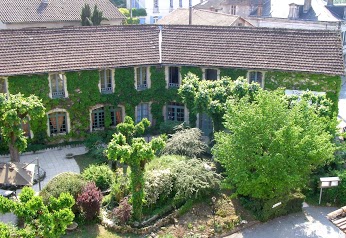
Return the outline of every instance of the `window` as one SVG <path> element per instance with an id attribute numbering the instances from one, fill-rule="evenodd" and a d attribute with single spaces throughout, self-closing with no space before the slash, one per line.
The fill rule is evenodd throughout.
<path id="1" fill-rule="evenodd" d="M 179 0 L 179 7 L 182 8 L 183 7 L 182 4 L 182 0 Z"/>
<path id="2" fill-rule="evenodd" d="M 231 5 L 230 8 L 230 14 L 232 15 L 236 15 L 236 5 Z"/>
<path id="3" fill-rule="evenodd" d="M 113 79 L 112 74 L 112 70 L 108 69 L 104 69 L 106 70 L 102 70 L 99 72 L 100 82 L 100 87 L 101 93 L 106 94 L 112 93 L 113 92 L 112 79 Z"/>
<path id="4" fill-rule="evenodd" d="M 159 7 L 158 0 L 152 0 L 154 1 L 153 8 L 153 13 L 158 13 L 159 11 Z"/>
<path id="5" fill-rule="evenodd" d="M 136 84 L 137 90 L 143 90 L 148 88 L 147 75 L 147 67 L 139 67 L 137 68 L 136 69 L 136 76 L 137 86 Z"/>
<path id="6" fill-rule="evenodd" d="M 177 102 L 172 102 L 167 105 L 167 120 L 182 122 L 184 122 L 185 110 L 184 104 L 176 103 Z"/>
<path id="7" fill-rule="evenodd" d="M 96 130 L 104 129 L 104 120 L 105 118 L 104 107 L 100 107 L 92 111 L 92 116 L 91 114 L 92 122 L 92 129 L 93 131 Z"/>
<path id="8" fill-rule="evenodd" d="M 253 72 L 249 72 L 249 83 L 256 82 L 262 87 L 263 85 L 263 73 L 261 72 L 251 71 Z"/>
<path id="9" fill-rule="evenodd" d="M 25 137 L 30 138 L 31 136 L 30 129 L 29 120 L 27 119 L 24 120 L 24 118 L 21 122 L 21 126 Z"/>
<path id="10" fill-rule="evenodd" d="M 6 95 L 7 91 L 7 88 L 6 79 L 1 77 L 0 78 L 0 93 L 5 93 Z"/>
<path id="11" fill-rule="evenodd" d="M 55 73 L 57 74 L 50 74 L 49 78 L 50 82 L 51 90 L 51 97 L 54 98 L 61 98 L 65 97 L 65 75 L 60 73 Z"/>
<path id="12" fill-rule="evenodd" d="M 112 106 L 113 107 L 110 107 L 111 123 L 110 127 L 111 126 L 115 126 L 122 122 L 122 108 L 120 107 L 116 107 L 116 108 Z"/>
<path id="13" fill-rule="evenodd" d="M 217 80 L 218 78 L 218 74 L 217 69 L 205 69 L 205 79 L 208 80 Z"/>
<path id="14" fill-rule="evenodd" d="M 149 103 L 141 103 L 137 106 L 136 113 L 137 113 L 136 116 L 136 123 L 140 122 L 142 119 L 147 118 L 149 121 Z"/>
<path id="15" fill-rule="evenodd" d="M 154 16 L 153 19 L 153 24 L 157 23 L 158 19 L 159 20 L 158 16 Z"/>
<path id="16" fill-rule="evenodd" d="M 67 132 L 67 121 L 66 112 L 54 112 L 56 113 L 52 113 L 48 114 L 49 126 L 49 135 L 52 136 L 60 134 L 66 134 Z"/>
<path id="17" fill-rule="evenodd" d="M 177 67 L 169 67 L 169 82 L 168 84 L 169 88 L 174 87 L 179 87 L 179 68 Z"/>

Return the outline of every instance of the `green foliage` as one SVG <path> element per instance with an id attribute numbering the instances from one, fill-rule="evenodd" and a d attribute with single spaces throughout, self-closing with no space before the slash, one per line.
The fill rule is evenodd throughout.
<path id="1" fill-rule="evenodd" d="M 223 116 L 225 113 L 226 103 L 227 99 L 232 98 L 237 100 L 248 95 L 250 100 L 251 100 L 257 92 L 261 90 L 260 86 L 256 83 L 249 84 L 242 78 L 232 81 L 231 78 L 224 77 L 219 80 L 214 81 L 204 80 L 201 81 L 195 74 L 188 73 L 184 79 L 182 84 L 177 93 L 183 98 L 183 102 L 195 113 L 207 113 L 212 118 L 214 125 L 214 130 L 219 131 L 223 129 Z"/>
<path id="2" fill-rule="evenodd" d="M 115 182 L 112 185 L 110 194 L 112 198 L 117 203 L 118 203 L 124 198 L 130 194 L 130 188 L 129 175 L 130 171 L 125 174 L 117 170 Z"/>
<path id="3" fill-rule="evenodd" d="M 284 197 L 300 188 L 305 187 L 312 172 L 316 168 L 333 160 L 334 156 L 335 146 L 331 141 L 332 135 L 327 131 L 334 122 L 328 117 L 319 116 L 309 102 L 303 96 L 299 103 L 289 106 L 288 102 L 280 91 L 261 91 L 255 97 L 252 104 L 247 96 L 236 102 L 232 100 L 227 103 L 227 112 L 225 116 L 225 128 L 232 133 L 221 132 L 215 135 L 216 144 L 213 150 L 214 157 L 225 167 L 227 176 L 226 184 L 234 188 L 237 194 L 265 200 Z"/>
<path id="4" fill-rule="evenodd" d="M 133 17 L 131 17 L 133 18 L 127 17 L 124 23 L 124 25 L 138 25 L 140 22 L 139 18 Z"/>
<path id="5" fill-rule="evenodd" d="M 62 193 L 68 193 L 70 194 L 76 199 L 78 195 L 86 184 L 86 182 L 83 178 L 82 175 L 74 173 L 68 172 L 64 173 L 62 173 L 56 176 L 50 181 L 48 183 L 40 192 L 40 196 L 42 196 L 44 202 L 46 205 L 49 201 L 50 197 L 54 197 L 57 198 Z"/>
<path id="6" fill-rule="evenodd" d="M 4 94 L 0 94 L 0 129 L 4 142 L 8 144 L 11 156 L 11 161 L 15 162 L 19 162 L 19 152 L 23 151 L 27 146 L 27 140 L 23 132 L 21 124 L 28 122 L 28 118 L 36 119 L 44 117 L 45 108 L 42 103 L 42 102 L 37 96 L 33 95 L 26 97 L 20 93 L 18 94 L 9 94 L 8 96 Z"/>
<path id="7" fill-rule="evenodd" d="M 184 129 L 177 131 L 167 140 L 165 148 L 162 151 L 163 154 L 173 154 L 190 157 L 197 157 L 201 155 L 206 152 L 208 147 L 206 143 L 202 141 L 202 133 L 200 129 L 196 128 L 191 128 L 187 129 Z"/>
<path id="8" fill-rule="evenodd" d="M 126 1 L 124 0 L 111 0 L 111 1 L 116 7 L 121 8 L 126 7 Z"/>
<path id="9" fill-rule="evenodd" d="M 109 167 L 108 165 L 99 165 L 91 164 L 90 166 L 83 171 L 82 176 L 83 176 L 85 180 L 95 182 L 96 186 L 102 191 L 109 189 L 114 181 L 115 177 L 114 173 L 113 172 Z"/>
<path id="10" fill-rule="evenodd" d="M 221 68 L 220 71 L 220 77 L 229 77 L 233 80 L 235 80 L 239 78 L 240 77 L 246 78 L 247 76 L 247 70 L 239 69 L 225 68 Z"/>
<path id="11" fill-rule="evenodd" d="M 130 13 L 129 9 L 125 8 L 118 8 L 118 9 L 124 16 L 129 17 L 130 17 Z"/>
<path id="12" fill-rule="evenodd" d="M 95 5 L 93 10 L 93 14 L 91 16 L 91 9 L 89 4 L 85 4 L 83 8 L 82 9 L 81 18 L 81 22 L 82 26 L 93 26 L 100 25 L 102 20 L 104 20 L 102 11 L 98 10 L 97 5 Z"/>
<path id="13" fill-rule="evenodd" d="M 125 163 L 130 166 L 131 170 L 130 182 L 131 186 L 133 210 L 133 218 L 136 220 L 142 220 L 142 210 L 144 195 L 144 172 L 145 164 L 154 158 L 155 152 L 162 149 L 165 143 L 160 137 L 152 139 L 148 144 L 143 138 L 132 138 L 132 136 L 139 133 L 149 125 L 147 120 L 143 120 L 136 125 L 134 125 L 133 120 L 128 119 L 123 123 L 117 124 L 117 130 L 123 132 L 125 135 L 121 133 L 117 133 L 113 135 L 113 138 L 109 144 L 106 151 L 108 159 L 115 161 L 120 161 L 121 163 Z M 141 123 L 141 127 L 137 125 Z M 128 138 L 124 136 L 128 135 Z"/>
<path id="14" fill-rule="evenodd" d="M 327 98 L 333 102 L 332 112 L 337 114 L 338 110 L 338 100 L 339 94 L 341 87 L 341 80 L 340 76 L 335 76 L 315 74 L 301 73 L 272 72 L 266 72 L 265 77 L 265 88 L 272 90 L 282 87 L 289 89 L 304 90 L 316 91 L 321 92 L 326 92 Z"/>
<path id="15" fill-rule="evenodd" d="M 145 175 L 145 183 L 146 205 L 149 207 L 155 206 L 159 201 L 163 203 L 170 200 L 168 198 L 173 198 L 175 204 L 185 203 L 188 199 L 198 198 L 209 195 L 219 187 L 220 181 L 220 177 L 216 172 L 206 169 L 206 162 L 196 159 L 187 159 L 183 157 L 175 156 L 165 156 L 158 158 L 156 158 L 148 164 Z"/>
<path id="16" fill-rule="evenodd" d="M 297 192 L 295 193 L 291 193 L 287 196 L 280 198 L 271 199 L 267 200 L 255 199 L 247 197 L 241 197 L 240 200 L 243 206 L 254 214 L 258 220 L 262 221 L 266 221 L 276 217 L 286 215 L 291 213 L 300 212 L 302 209 L 302 204 L 306 197 L 301 193 Z M 277 205 L 276 208 L 272 206 Z M 282 203 L 279 206 L 278 203 Z"/>
<path id="17" fill-rule="evenodd" d="M 0 231 L 1 237 L 59 237 L 64 234 L 67 227 L 74 220 L 74 215 L 71 209 L 75 202 L 71 195 L 64 193 L 60 194 L 58 198 L 52 197 L 46 206 L 43 202 L 42 197 L 34 195 L 34 191 L 30 188 L 24 187 L 19 197 L 19 202 L 17 202 L 0 196 L 0 209 L 2 213 L 9 212 L 9 211 L 15 214 L 18 218 L 23 220 L 26 227 L 25 229 L 11 229 L 11 227 L 4 225 L 0 225 Z M 8 236 L 9 232 L 11 236 Z"/>
<path id="18" fill-rule="evenodd" d="M 142 8 L 136 9 L 135 8 L 133 9 L 132 10 L 133 17 L 143 16 L 147 16 L 147 13 L 145 8 Z"/>
<path id="19" fill-rule="evenodd" d="M 168 121 L 165 121 L 160 124 L 160 129 L 159 127 L 160 134 L 172 134 L 176 131 L 176 127 L 180 125 L 181 123 L 182 122 L 174 121 L 166 120 Z"/>

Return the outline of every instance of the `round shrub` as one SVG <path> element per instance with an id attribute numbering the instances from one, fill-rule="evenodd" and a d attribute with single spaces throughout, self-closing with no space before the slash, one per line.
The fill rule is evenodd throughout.
<path id="1" fill-rule="evenodd" d="M 87 168 L 83 171 L 82 175 L 86 180 L 95 182 L 96 186 L 102 191 L 109 189 L 114 181 L 114 174 L 112 170 L 106 165 L 96 165 L 92 164 Z"/>
<path id="2" fill-rule="evenodd" d="M 50 196 L 51 197 L 53 197 L 58 198 L 61 193 L 68 193 L 70 194 L 76 199 L 78 195 L 86 184 L 86 182 L 80 174 L 68 172 L 65 172 L 60 174 L 56 176 L 44 187 L 40 193 L 40 197 L 41 195 L 45 204 L 48 204 Z"/>
<path id="3" fill-rule="evenodd" d="M 123 224 L 125 224 L 130 220 L 132 211 L 132 206 L 129 204 L 128 199 L 126 196 L 125 198 L 121 200 L 118 207 L 114 208 L 112 212 L 113 219 L 115 219 L 118 223 Z"/>

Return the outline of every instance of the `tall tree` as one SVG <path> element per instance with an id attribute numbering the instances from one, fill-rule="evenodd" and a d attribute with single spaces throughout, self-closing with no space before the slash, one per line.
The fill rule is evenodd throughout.
<path id="1" fill-rule="evenodd" d="M 45 108 L 42 103 L 42 102 L 37 96 L 33 95 L 26 97 L 19 93 L 19 94 L 12 95 L 0 94 L 0 126 L 1 134 L 5 142 L 9 145 L 10 156 L 12 162 L 20 162 L 19 153 L 27 148 L 27 139 L 24 134 L 22 127 L 22 123 L 27 123 L 29 119 L 33 120 L 37 118 L 43 117 L 45 112 Z"/>
<path id="2" fill-rule="evenodd" d="M 284 97 L 281 91 L 260 91 L 254 98 L 252 104 L 247 97 L 242 98 L 237 102 L 228 100 L 224 124 L 228 132 L 220 132 L 215 135 L 216 144 L 213 150 L 214 157 L 225 167 L 227 176 L 226 184 L 234 188 L 237 194 L 263 200 L 273 199 L 286 197 L 291 192 L 305 187 L 313 170 L 333 160 L 334 156 L 335 146 L 332 142 L 333 135 L 329 131 L 336 123 L 327 115 L 323 116 L 320 110 L 316 110 L 316 105 L 305 97 L 302 97 L 293 104 Z"/>
<path id="3" fill-rule="evenodd" d="M 97 5 L 94 6 L 93 12 L 91 15 L 91 9 L 89 5 L 90 4 L 85 4 L 83 8 L 82 7 L 81 20 L 82 26 L 93 26 L 100 25 L 102 20 L 106 19 L 104 18 L 103 17 L 103 12 L 98 9 Z"/>
<path id="4" fill-rule="evenodd" d="M 226 105 L 226 101 L 230 98 L 237 100 L 249 94 L 249 99 L 252 100 L 255 94 L 261 89 L 258 83 L 249 84 L 245 79 L 241 78 L 234 81 L 228 77 L 224 77 L 220 80 L 211 81 L 209 80 L 201 80 L 195 75 L 189 72 L 184 79 L 178 91 L 179 95 L 182 97 L 183 101 L 188 107 L 193 109 L 196 113 L 207 113 L 212 118 L 215 132 L 223 129 L 223 116 L 225 113 Z"/>
<path id="5" fill-rule="evenodd" d="M 130 166 L 131 170 L 130 181 L 132 197 L 133 217 L 136 221 L 140 221 L 142 217 L 142 211 L 144 195 L 144 171 L 146 163 L 153 159 L 156 151 L 161 150 L 165 144 L 162 138 L 158 137 L 153 139 L 148 143 L 142 138 L 133 138 L 137 135 L 143 133 L 145 128 L 151 124 L 147 119 L 144 119 L 136 125 L 130 117 L 126 117 L 125 122 L 117 125 L 118 133 L 114 134 L 112 139 L 108 146 L 106 151 L 108 159 L 125 163 Z"/>

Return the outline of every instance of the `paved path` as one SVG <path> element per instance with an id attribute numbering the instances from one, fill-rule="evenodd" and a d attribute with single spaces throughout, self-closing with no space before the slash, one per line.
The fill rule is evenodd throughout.
<path id="1" fill-rule="evenodd" d="M 330 221 L 327 221 L 326 214 L 337 209 L 333 207 L 314 207 L 313 206 L 304 208 L 304 212 L 292 214 L 287 216 L 277 218 L 265 223 L 261 224 L 226 237 L 229 238 L 345 238 L 345 235 L 341 233 L 341 231 L 332 225 Z"/>
<path id="2" fill-rule="evenodd" d="M 41 189 L 54 177 L 59 174 L 63 172 L 71 172 L 80 173 L 79 167 L 74 159 L 66 159 L 66 154 L 71 153 L 78 155 L 86 153 L 86 150 L 84 146 L 78 147 L 67 147 L 59 149 L 50 149 L 33 153 L 26 153 L 20 157 L 21 162 L 30 163 L 35 163 L 38 158 L 40 167 L 46 171 L 46 177 L 41 183 Z M 7 223 L 15 223 L 16 218 L 13 214 L 0 215 L 0 221 Z M 0 156 L 0 162 L 6 162 L 10 161 L 9 156 Z M 37 192 L 39 192 L 39 184 L 34 184 L 33 189 Z M 21 191 L 17 191 L 17 195 L 18 193 Z"/>

